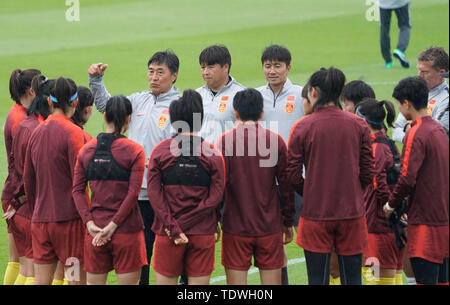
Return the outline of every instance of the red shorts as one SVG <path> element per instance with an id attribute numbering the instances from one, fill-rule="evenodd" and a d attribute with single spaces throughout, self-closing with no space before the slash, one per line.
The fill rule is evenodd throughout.
<path id="1" fill-rule="evenodd" d="M 296 243 L 305 250 L 318 253 L 331 253 L 334 246 L 336 254 L 343 256 L 348 256 L 366 253 L 367 249 L 368 237 L 366 220 L 365 216 L 357 219 L 333 221 L 313 221 L 300 217 L 298 228 Z"/>
<path id="2" fill-rule="evenodd" d="M 284 261 L 284 251 L 283 246 L 282 233 L 274 234 L 262 237 L 244 237 L 230 234 L 223 232 L 222 243 L 222 265 L 228 269 L 246 271 L 250 269 L 252 256 L 254 256 L 254 265 L 261 270 L 273 270 L 283 267 Z"/>
<path id="3" fill-rule="evenodd" d="M 83 263 L 83 251 L 85 227 L 81 219 L 62 222 L 36 223 L 32 222 L 31 226 L 32 234 L 32 244 L 34 260 L 35 264 L 49 264 L 54 263 L 59 260 L 64 265 L 71 265 L 70 261 L 73 262 L 74 260 L 80 263 Z"/>
<path id="4" fill-rule="evenodd" d="M 148 265 L 146 252 L 144 232 L 140 231 L 135 233 L 118 233 L 114 234 L 110 242 L 103 246 L 99 247 L 92 245 L 92 237 L 87 231 L 85 236 L 84 245 L 85 271 L 96 274 L 102 274 L 107 273 L 114 269 L 117 274 L 121 274 L 133 272 L 138 270 L 144 266 Z"/>
<path id="5" fill-rule="evenodd" d="M 2 204 L 2 208 L 4 213 L 6 212 L 8 207 L 9 207 L 10 203 L 10 200 L 1 200 Z M 10 227 L 11 221 L 12 220 L 6 220 L 7 226 L 7 231 L 8 233 L 12 233 L 12 231 Z"/>
<path id="6" fill-rule="evenodd" d="M 33 258 L 32 240 L 31 231 L 31 220 L 25 217 L 16 214 L 10 223 L 10 228 L 12 232 L 16 246 L 19 257 L 23 257 L 24 256 L 28 258 Z"/>
<path id="7" fill-rule="evenodd" d="M 215 239 L 214 235 L 186 235 L 189 240 L 188 244 L 182 245 L 175 245 L 173 241 L 166 236 L 156 235 L 154 248 L 153 261 L 152 265 L 155 271 L 168 277 L 176 277 L 182 275 L 184 269 L 188 277 L 194 277 L 209 276 L 214 269 L 215 249 Z"/>
<path id="8" fill-rule="evenodd" d="M 437 264 L 442 264 L 444 259 L 449 257 L 449 226 L 408 225 L 408 258 L 418 257 Z"/>
<path id="9" fill-rule="evenodd" d="M 368 259 L 375 258 L 379 264 L 379 267 L 383 269 L 390 269 L 403 270 L 403 266 L 404 258 L 405 248 L 399 249 L 395 241 L 395 233 L 368 233 L 368 250 L 365 254 L 365 258 L 366 262 Z"/>

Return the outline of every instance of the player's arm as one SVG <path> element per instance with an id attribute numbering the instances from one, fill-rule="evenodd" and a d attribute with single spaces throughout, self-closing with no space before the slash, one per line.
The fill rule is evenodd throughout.
<path id="1" fill-rule="evenodd" d="M 113 217 L 111 221 L 120 226 L 123 222 L 128 216 L 137 204 L 139 195 L 141 188 L 144 175 L 145 167 L 145 154 L 143 148 L 137 155 L 135 159 L 132 164 L 130 178 L 129 183 L 128 192 L 126 196 L 119 209 Z"/>
<path id="2" fill-rule="evenodd" d="M 83 150 L 81 150 L 79 155 L 75 166 L 73 179 L 72 194 L 76 208 L 84 224 L 87 224 L 88 222 L 93 220 L 89 207 L 88 196 L 86 192 L 88 182 L 86 176 L 86 171 L 83 162 L 82 158 L 83 154 Z"/>
<path id="3" fill-rule="evenodd" d="M 387 204 L 392 209 L 393 209 L 402 203 L 403 199 L 407 197 L 411 192 L 411 190 L 415 187 L 418 173 L 423 163 L 425 156 L 425 147 L 422 139 L 415 137 L 411 140 L 411 131 L 405 140 L 406 145 L 404 145 L 402 155 L 402 170 L 398 181 L 393 192 L 392 193 Z"/>
<path id="4" fill-rule="evenodd" d="M 390 195 L 390 191 L 389 187 L 387 183 L 387 177 L 386 162 L 387 164 L 386 156 L 382 148 L 379 144 L 375 153 L 375 170 L 376 172 L 373 183 L 374 183 L 375 194 L 378 202 L 385 204 L 384 203 L 388 200 Z"/>
<path id="5" fill-rule="evenodd" d="M 94 102 L 99 112 L 104 113 L 106 106 L 107 102 L 111 96 L 107 90 L 104 83 L 103 78 L 105 71 L 109 65 L 107 64 L 99 63 L 95 63 L 90 66 L 88 70 L 89 78 L 89 86 L 92 92 L 94 98 Z"/>
<path id="6" fill-rule="evenodd" d="M 304 180 L 303 176 L 304 156 L 304 147 L 303 143 L 304 139 L 304 133 L 297 122 L 292 128 L 288 144 L 288 154 L 286 172 L 286 178 L 291 184 L 295 186 L 296 191 L 301 195 L 303 194 L 303 188 Z"/>
<path id="7" fill-rule="evenodd" d="M 209 162 L 210 184 L 208 197 L 200 202 L 196 208 L 182 215 L 178 218 L 178 222 L 185 232 L 205 219 L 205 217 L 211 217 L 211 212 L 215 212 L 216 210 L 221 204 L 223 200 L 223 196 L 225 189 L 225 161 L 217 150 L 217 155 L 209 157 Z"/>
<path id="8" fill-rule="evenodd" d="M 364 189 L 368 185 L 373 182 L 373 178 L 375 177 L 375 170 L 374 166 L 375 162 L 373 155 L 371 143 L 370 138 L 370 130 L 366 125 L 362 132 L 361 147 L 359 165 L 360 170 L 359 177 L 361 185 Z"/>
<path id="9" fill-rule="evenodd" d="M 153 151 L 150 158 L 148 171 L 147 176 L 147 190 L 149 198 L 150 203 L 155 213 L 155 217 L 159 218 L 163 224 L 164 228 L 169 232 L 171 237 L 176 238 L 182 231 L 175 218 L 172 216 L 170 208 L 167 201 L 162 183 L 162 176 L 161 165 L 158 156 L 158 148 L 156 147 Z"/>
<path id="10" fill-rule="evenodd" d="M 280 205 L 283 222 L 284 227 L 288 228 L 292 227 L 294 223 L 295 211 L 295 203 L 294 190 L 288 178 L 286 173 L 288 154 L 287 148 L 284 142 L 280 136 L 277 168 L 277 178 L 279 185 Z"/>

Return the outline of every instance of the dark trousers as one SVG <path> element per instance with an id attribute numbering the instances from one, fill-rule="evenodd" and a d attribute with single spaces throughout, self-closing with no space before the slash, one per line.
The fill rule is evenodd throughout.
<path id="1" fill-rule="evenodd" d="M 421 258 L 410 258 L 411 263 L 417 283 L 424 285 L 433 285 L 449 283 L 449 260 L 447 257 L 444 261 L 443 264 L 439 264 L 431 262 Z"/>
<path id="2" fill-rule="evenodd" d="M 330 267 L 329 269 L 331 253 L 317 253 L 304 250 L 306 262 L 309 285 L 329 285 Z M 362 259 L 362 253 L 357 255 L 349 256 L 338 256 L 341 281 L 342 285 L 362 285 L 361 271 Z"/>
<path id="3" fill-rule="evenodd" d="M 392 11 L 394 11 L 397 17 L 398 22 L 398 26 L 400 30 L 398 41 L 397 48 L 403 52 L 405 52 L 408 47 L 410 39 L 411 23 L 410 21 L 409 4 L 404 6 L 396 9 L 386 9 L 380 8 L 380 38 L 381 52 L 385 62 L 392 62 L 391 50 L 390 37 L 390 27 L 391 21 Z"/>
<path id="4" fill-rule="evenodd" d="M 149 278 L 151 258 L 152 257 L 154 240 L 155 240 L 155 235 L 151 228 L 153 223 L 154 217 L 154 212 L 149 201 L 138 201 L 138 203 L 144 223 L 145 228 L 144 230 L 145 240 L 147 255 L 148 266 L 143 267 L 141 271 L 141 276 L 140 280 L 139 285 L 149 285 Z"/>

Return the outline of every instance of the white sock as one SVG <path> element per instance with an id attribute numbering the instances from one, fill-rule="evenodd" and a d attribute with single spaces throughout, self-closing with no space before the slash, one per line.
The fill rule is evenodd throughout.
<path id="1" fill-rule="evenodd" d="M 406 277 L 408 285 L 416 285 L 416 281 L 415 277 Z"/>

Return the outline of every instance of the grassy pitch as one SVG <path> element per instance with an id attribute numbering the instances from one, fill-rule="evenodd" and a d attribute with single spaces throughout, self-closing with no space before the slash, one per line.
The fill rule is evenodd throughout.
<path id="1" fill-rule="evenodd" d="M 203 86 L 197 57 L 205 46 L 218 43 L 227 45 L 232 55 L 231 74 L 240 82 L 249 87 L 257 87 L 265 83 L 260 61 L 261 52 L 267 46 L 273 43 L 284 45 L 290 49 L 293 58 L 290 79 L 295 83 L 303 85 L 311 73 L 322 67 L 334 66 L 344 70 L 348 81 L 361 78 L 372 85 L 379 99 L 391 99 L 393 87 L 402 78 L 416 74 L 416 58 L 420 51 L 432 45 L 439 45 L 449 50 L 449 0 L 413 0 L 411 4 L 412 29 L 410 46 L 406 53 L 411 62 L 411 69 L 405 70 L 396 62 L 393 70 L 386 70 L 380 53 L 379 42 L 379 22 L 366 20 L 366 12 L 373 4 L 368 5 L 362 0 L 322 0 L 318 1 L 296 0 L 230 0 L 226 1 L 196 0 L 189 1 L 177 0 L 168 1 L 160 0 L 143 1 L 131 0 L 80 0 L 80 20 L 73 22 L 66 21 L 66 11 L 71 8 L 62 0 L 29 1 L 25 0 L 1 0 L 0 5 L 0 98 L 0 126 L 4 124 L 7 114 L 13 103 L 9 98 L 8 83 L 11 71 L 16 68 L 39 68 L 49 79 L 63 76 L 72 78 L 79 85 L 88 86 L 87 69 L 91 63 L 98 62 L 108 63 L 109 67 L 104 81 L 111 94 L 128 94 L 147 89 L 146 64 L 153 52 L 170 48 L 179 56 L 181 63 L 179 77 L 176 86 L 181 90 Z M 290 263 L 289 275 L 291 284 L 307 284 L 307 279 L 302 250 L 292 242 L 287 248 Z M 6 223 L 2 221 L 0 227 L 0 281 L 2 281 L 8 258 Z M 105 128 L 100 114 L 95 111 L 85 130 L 94 136 Z M 213 284 L 224 284 L 224 270 L 220 263 L 220 244 L 216 244 L 216 269 L 212 275 Z M 5 146 L 0 144 L 0 188 L 3 184 L 7 171 Z M 398 30 L 394 16 L 391 27 L 392 49 L 395 47 Z M 259 276 L 252 272 L 249 276 L 249 284 L 259 284 Z M 115 276 L 111 275 L 109 282 L 115 284 Z M 0 139 L 4 144 L 2 132 Z"/>

